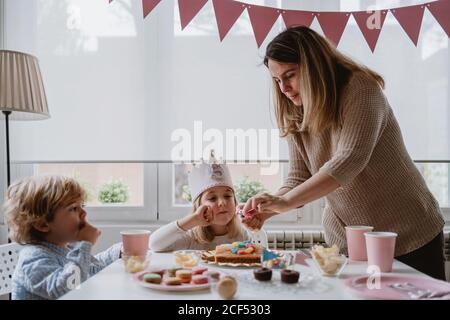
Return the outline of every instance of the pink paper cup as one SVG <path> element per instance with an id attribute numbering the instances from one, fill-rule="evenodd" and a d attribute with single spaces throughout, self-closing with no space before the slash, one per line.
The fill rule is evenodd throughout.
<path id="1" fill-rule="evenodd" d="M 355 261 L 367 261 L 367 256 L 366 241 L 364 233 L 371 232 L 374 228 L 370 226 L 345 226 L 346 234 L 347 244 L 349 259 Z"/>
<path id="2" fill-rule="evenodd" d="M 149 238 L 151 232 L 147 230 L 128 230 L 124 231 L 121 231 L 122 239 L 123 251 L 123 255 L 128 256 L 146 256 L 148 251 L 149 245 Z"/>
<path id="3" fill-rule="evenodd" d="M 367 249 L 368 263 L 369 267 L 374 265 L 379 267 L 380 272 L 391 272 L 395 251 L 395 245 L 397 236 L 397 233 L 389 232 L 366 232 L 365 234 Z"/>

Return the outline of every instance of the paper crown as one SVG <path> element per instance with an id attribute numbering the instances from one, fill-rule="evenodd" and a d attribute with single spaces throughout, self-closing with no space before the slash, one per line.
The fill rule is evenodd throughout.
<path id="1" fill-rule="evenodd" d="M 199 164 L 194 164 L 191 171 L 188 176 L 189 184 L 191 192 L 192 198 L 193 203 L 202 193 L 211 188 L 219 186 L 225 186 L 230 188 L 234 190 L 232 181 L 230 173 L 228 168 L 226 164 L 222 164 L 218 163 L 214 156 L 214 152 L 212 149 L 210 158 L 208 163 L 203 161 Z"/>

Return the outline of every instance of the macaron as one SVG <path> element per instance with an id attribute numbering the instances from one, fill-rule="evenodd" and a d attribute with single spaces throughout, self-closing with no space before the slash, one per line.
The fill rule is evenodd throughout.
<path id="1" fill-rule="evenodd" d="M 192 278 L 192 272 L 188 270 L 177 270 L 176 273 L 176 277 L 179 278 L 182 283 L 190 283 Z"/>
<path id="2" fill-rule="evenodd" d="M 207 271 L 209 269 L 205 267 L 194 267 L 192 270 L 192 274 L 195 275 L 200 275 Z"/>
<path id="3" fill-rule="evenodd" d="M 183 270 L 182 269 L 181 267 L 175 267 L 173 268 L 167 269 L 167 271 L 170 277 L 174 277 L 176 276 L 176 272 L 179 270 Z"/>
<path id="4" fill-rule="evenodd" d="M 179 278 L 177 277 L 167 277 L 169 278 L 165 278 L 163 282 L 165 282 L 163 283 L 170 286 L 177 285 L 181 285 L 181 282 Z"/>
<path id="5" fill-rule="evenodd" d="M 159 274 L 162 277 L 164 274 L 166 270 L 167 269 L 162 268 L 152 267 L 151 266 L 148 270 L 149 273 Z"/>
<path id="6" fill-rule="evenodd" d="M 208 277 L 207 277 L 203 275 L 194 275 L 192 278 L 192 283 L 195 284 L 204 284 L 208 283 Z"/>
<path id="7" fill-rule="evenodd" d="M 224 299 L 232 299 L 234 296 L 237 290 L 237 283 L 235 279 L 233 277 L 229 276 L 225 276 L 221 278 L 217 284 L 217 291 L 220 296 Z"/>
<path id="8" fill-rule="evenodd" d="M 161 283 L 162 279 L 161 275 L 154 273 L 148 273 L 143 276 L 143 280 L 148 283 L 159 284 Z"/>

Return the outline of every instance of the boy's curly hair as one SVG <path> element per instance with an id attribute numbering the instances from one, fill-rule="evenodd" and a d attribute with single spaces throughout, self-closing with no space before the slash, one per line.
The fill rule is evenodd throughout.
<path id="1" fill-rule="evenodd" d="M 56 211 L 80 200 L 85 201 L 86 197 L 86 193 L 77 181 L 72 178 L 61 176 L 51 176 L 46 176 L 28 177 L 15 182 L 8 188 L 3 207 L 7 223 L 10 230 L 10 238 L 20 244 L 28 244 L 43 241 L 45 234 L 35 229 L 33 225 L 37 222 L 42 221 L 51 222 Z"/>

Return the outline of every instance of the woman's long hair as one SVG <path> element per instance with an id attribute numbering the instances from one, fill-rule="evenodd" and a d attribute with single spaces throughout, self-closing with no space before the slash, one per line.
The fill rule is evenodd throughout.
<path id="1" fill-rule="evenodd" d="M 367 80 L 376 82 L 380 87 L 384 88 L 384 80 L 379 74 L 358 63 L 341 53 L 326 39 L 310 28 L 303 26 L 289 28 L 278 35 L 269 43 L 263 63 L 268 67 L 269 59 L 280 63 L 297 64 L 299 68 L 300 82 L 299 94 L 302 100 L 302 106 L 295 106 L 281 91 L 277 82 L 273 79 L 275 113 L 281 137 L 286 137 L 299 132 L 307 131 L 313 134 L 317 134 L 330 127 L 334 128 L 341 124 L 340 96 L 343 89 L 354 72 L 361 72 L 366 76 Z"/>

